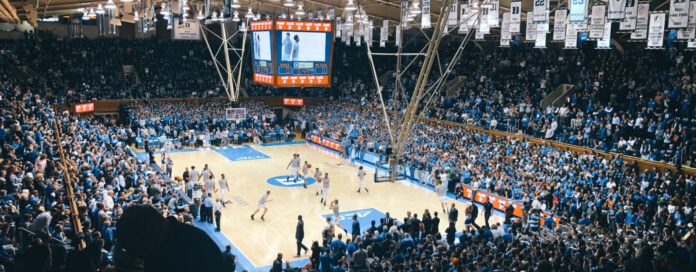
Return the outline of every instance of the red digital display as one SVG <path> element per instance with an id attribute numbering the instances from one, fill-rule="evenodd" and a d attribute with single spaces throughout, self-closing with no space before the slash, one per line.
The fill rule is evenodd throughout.
<path id="1" fill-rule="evenodd" d="M 272 30 L 273 22 L 271 21 L 258 21 L 256 22 L 251 22 L 250 25 L 250 30 L 253 31 L 268 30 Z"/>
<path id="2" fill-rule="evenodd" d="M 333 150 L 341 152 L 342 150 L 342 144 L 336 141 L 329 139 L 313 134 L 307 134 L 307 139 L 311 142 L 315 143 Z"/>
<path id="3" fill-rule="evenodd" d="M 523 216 L 522 205 L 501 197 L 482 191 L 476 191 L 475 197 L 474 201 L 482 204 L 489 201 L 493 204 L 493 208 L 504 212 L 508 204 L 511 205 L 515 208 L 513 214 L 515 216 L 520 218 Z"/>
<path id="4" fill-rule="evenodd" d="M 274 76 L 270 75 L 266 75 L 262 74 L 254 73 L 254 82 L 262 83 L 267 84 L 273 84 L 273 82 Z"/>
<path id="5" fill-rule="evenodd" d="M 307 85 L 311 86 L 316 85 L 323 85 L 328 84 L 328 76 L 278 76 L 277 85 L 280 86 L 286 86 Z"/>
<path id="6" fill-rule="evenodd" d="M 303 99 L 299 98 L 284 98 L 283 101 L 283 105 L 294 106 L 303 106 Z"/>
<path id="7" fill-rule="evenodd" d="M 95 110 L 94 105 L 94 103 L 84 103 L 82 104 L 76 104 L 75 107 L 75 113 L 79 113 L 92 112 Z"/>
<path id="8" fill-rule="evenodd" d="M 289 21 L 276 21 L 276 30 L 287 30 L 296 31 L 319 32 L 332 32 L 332 23 L 328 22 L 311 22 Z"/>

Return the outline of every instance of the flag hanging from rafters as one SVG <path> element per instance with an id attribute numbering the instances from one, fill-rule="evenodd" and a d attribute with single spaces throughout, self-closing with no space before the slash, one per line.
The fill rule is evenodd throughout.
<path id="1" fill-rule="evenodd" d="M 690 0 L 689 16 L 688 20 L 689 20 L 687 28 L 678 30 L 677 37 L 677 39 L 694 39 L 696 35 L 696 0 L 692 0 L 691 2 Z"/>
<path id="2" fill-rule="evenodd" d="M 510 5 L 510 33 L 514 34 L 518 34 L 520 33 L 521 23 L 521 0 L 511 0 Z"/>
<path id="3" fill-rule="evenodd" d="M 637 4 L 637 0 L 626 0 L 626 4 L 624 12 L 625 15 L 623 20 L 621 21 L 619 26 L 619 30 L 623 31 L 630 30 L 634 30 L 636 26 Z"/>
<path id="4" fill-rule="evenodd" d="M 608 2 L 607 19 L 613 21 L 623 20 L 625 17 L 626 0 L 608 0 Z"/>
<path id="5" fill-rule="evenodd" d="M 670 0 L 669 19 L 669 28 L 686 28 L 688 24 L 689 5 L 689 1 L 685 0 Z"/>
<path id="6" fill-rule="evenodd" d="M 426 29 L 431 27 L 431 0 L 424 0 L 422 1 L 421 22 L 421 28 Z"/>
<path id="7" fill-rule="evenodd" d="M 558 9 L 555 11 L 554 22 L 553 36 L 552 40 L 555 41 L 561 41 L 565 40 L 566 26 L 565 28 L 566 23 L 567 11 L 566 9 Z"/>

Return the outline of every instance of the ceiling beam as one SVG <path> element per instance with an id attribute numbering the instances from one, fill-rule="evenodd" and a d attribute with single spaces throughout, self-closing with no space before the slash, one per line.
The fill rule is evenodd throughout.
<path id="1" fill-rule="evenodd" d="M 16 21 L 16 23 L 17 23 L 21 22 L 17 14 L 15 7 L 12 6 L 8 1 L 9 0 L 2 0 L 2 5 L 3 5 L 5 10 L 12 19 Z"/>

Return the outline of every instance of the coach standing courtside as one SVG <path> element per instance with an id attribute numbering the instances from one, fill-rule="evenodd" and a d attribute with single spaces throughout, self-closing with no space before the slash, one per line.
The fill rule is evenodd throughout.
<path id="1" fill-rule="evenodd" d="M 304 237 L 304 223 L 300 214 L 298 217 L 298 222 L 296 228 L 296 232 L 295 237 L 297 241 L 297 255 L 294 257 L 300 257 L 301 249 L 305 249 L 305 254 L 307 254 L 308 250 L 306 246 L 302 244 L 302 241 Z"/>
<path id="2" fill-rule="evenodd" d="M 220 198 L 217 198 L 215 203 L 213 207 L 214 211 L 214 215 L 215 219 L 216 227 L 215 231 L 217 232 L 221 231 L 220 230 L 221 221 L 220 223 L 221 217 L 221 209 L 223 205 Z"/>

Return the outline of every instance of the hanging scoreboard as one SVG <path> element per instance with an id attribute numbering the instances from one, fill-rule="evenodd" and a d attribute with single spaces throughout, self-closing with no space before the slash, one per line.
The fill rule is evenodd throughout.
<path id="1" fill-rule="evenodd" d="M 254 77 L 254 83 L 268 84 L 277 87 L 330 87 L 333 44 L 333 23 L 325 21 L 313 22 L 278 20 L 276 21 L 268 21 L 252 22 L 250 28 L 252 35 L 252 45 Z"/>

